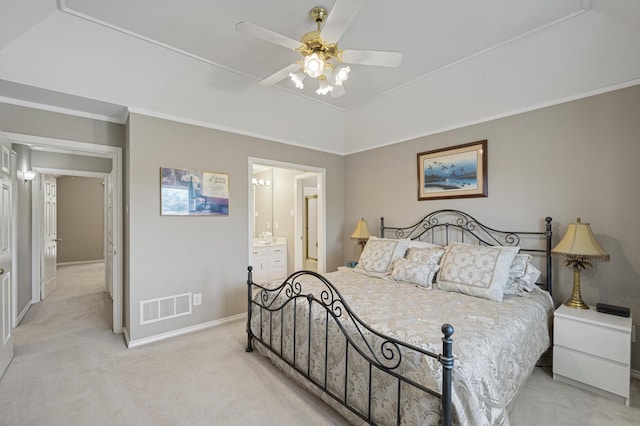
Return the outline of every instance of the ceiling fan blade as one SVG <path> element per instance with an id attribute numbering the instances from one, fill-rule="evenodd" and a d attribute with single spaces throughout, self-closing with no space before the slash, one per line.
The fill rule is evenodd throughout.
<path id="1" fill-rule="evenodd" d="M 334 98 L 343 96 L 346 92 L 346 91 L 343 85 L 335 85 L 334 84 L 333 89 L 330 93 L 330 96 Z"/>
<path id="2" fill-rule="evenodd" d="M 248 22 L 243 21 L 236 24 L 236 30 L 253 36 L 266 41 L 291 49 L 297 49 L 301 44 L 300 42 L 280 34 L 256 25 Z"/>
<path id="3" fill-rule="evenodd" d="M 321 35 L 322 39 L 332 43 L 337 43 L 349 25 L 364 3 L 364 0 L 336 0 L 334 6 L 329 13 L 325 23 L 321 31 Z"/>
<path id="4" fill-rule="evenodd" d="M 347 50 L 343 50 L 341 58 L 344 63 L 367 65 L 390 67 L 397 67 L 401 64 L 403 57 L 402 52 L 384 51 Z"/>
<path id="5" fill-rule="evenodd" d="M 294 63 L 280 70 L 266 78 L 262 80 L 259 84 L 263 86 L 272 86 L 276 84 L 282 80 L 288 77 L 289 73 L 294 73 L 301 69 L 301 64 Z"/>

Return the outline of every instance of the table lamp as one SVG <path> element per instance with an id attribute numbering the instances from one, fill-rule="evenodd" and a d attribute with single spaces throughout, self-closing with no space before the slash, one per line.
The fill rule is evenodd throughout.
<path id="1" fill-rule="evenodd" d="M 350 239 L 357 239 L 362 251 L 367 242 L 368 239 L 371 235 L 368 226 L 367 221 L 362 218 L 357 224 L 357 226 Z"/>
<path id="2" fill-rule="evenodd" d="M 575 223 L 569 224 L 567 231 L 563 238 L 552 250 L 553 256 L 560 256 L 565 258 L 565 266 L 572 268 L 574 273 L 573 278 L 573 288 L 571 298 L 564 303 L 567 306 L 577 309 L 590 309 L 582 300 L 580 290 L 580 271 L 592 266 L 591 261 L 604 261 L 608 262 L 610 258 L 608 254 L 597 241 L 592 231 L 589 223 L 582 223 L 579 217 Z"/>

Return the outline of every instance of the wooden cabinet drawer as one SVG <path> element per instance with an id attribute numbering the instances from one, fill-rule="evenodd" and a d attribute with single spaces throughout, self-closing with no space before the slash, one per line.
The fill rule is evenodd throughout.
<path id="1" fill-rule="evenodd" d="M 282 256 L 278 256 L 280 257 L 271 257 L 269 263 L 271 268 L 286 267 L 286 259 Z"/>
<path id="2" fill-rule="evenodd" d="M 269 256 L 269 249 L 266 247 L 254 247 L 252 250 L 252 257 L 262 256 L 267 257 Z"/>
<path id="3" fill-rule="evenodd" d="M 555 345 L 553 356 L 553 369 L 554 373 L 607 391 L 624 397 L 629 399 L 630 391 L 630 366 L 614 363 L 560 346 Z"/>
<path id="4" fill-rule="evenodd" d="M 615 361 L 624 364 L 629 364 L 630 344 L 630 334 L 621 330 L 560 317 L 556 317 L 554 327 L 554 344 Z"/>
<path id="5" fill-rule="evenodd" d="M 280 247 L 271 247 L 270 250 L 270 255 L 273 256 L 286 256 L 286 246 L 282 246 Z"/>

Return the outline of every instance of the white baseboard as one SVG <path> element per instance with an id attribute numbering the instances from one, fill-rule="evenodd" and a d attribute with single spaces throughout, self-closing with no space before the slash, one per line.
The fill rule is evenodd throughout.
<path id="1" fill-rule="evenodd" d="M 123 331 L 128 348 L 132 348 L 163 340 L 193 332 L 217 326 L 246 317 L 247 313 L 243 313 L 237 315 L 217 320 L 199 324 L 192 326 L 140 339 L 130 340 L 127 330 L 123 327 Z"/>
<path id="2" fill-rule="evenodd" d="M 640 370 L 637 370 L 631 369 L 631 377 L 638 379 L 640 379 Z"/>
<path id="3" fill-rule="evenodd" d="M 75 265 L 86 264 L 99 263 L 103 263 L 106 261 L 103 259 L 98 259 L 96 260 L 76 261 L 65 262 L 61 262 L 57 263 L 57 266 L 64 266 Z"/>
<path id="4" fill-rule="evenodd" d="M 14 328 L 18 326 L 30 308 L 32 304 L 32 303 L 30 300 L 26 305 L 25 307 L 19 315 L 17 316 L 15 326 L 14 324 Z"/>

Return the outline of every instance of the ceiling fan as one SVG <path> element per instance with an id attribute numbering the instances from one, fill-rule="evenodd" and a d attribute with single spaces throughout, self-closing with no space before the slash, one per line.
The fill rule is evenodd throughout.
<path id="1" fill-rule="evenodd" d="M 319 86 L 315 93 L 322 95 L 330 93 L 332 97 L 338 97 L 345 94 L 344 83 L 347 79 L 351 70 L 347 64 L 369 65 L 389 67 L 398 67 L 402 61 L 402 53 L 390 51 L 354 50 L 342 50 L 338 48 L 338 41 L 345 31 L 363 4 L 365 0 L 336 0 L 335 5 L 329 13 L 324 7 L 315 7 L 311 9 L 310 16 L 317 25 L 317 29 L 304 34 L 299 41 L 248 22 L 240 22 L 236 24 L 236 30 L 284 47 L 298 51 L 303 58 L 269 76 L 259 83 L 264 86 L 271 86 L 288 77 L 292 80 L 296 87 L 300 89 L 304 87 L 303 81 L 307 76 L 318 80 Z"/>

